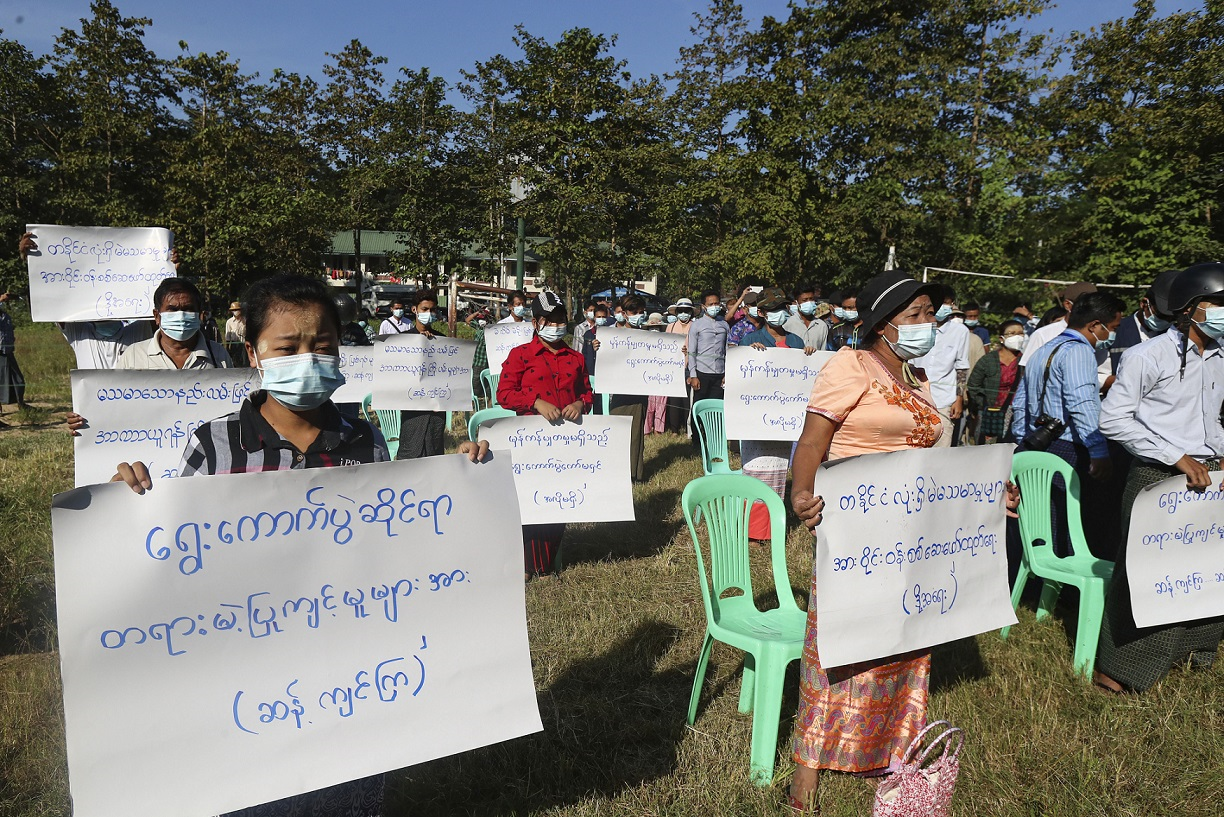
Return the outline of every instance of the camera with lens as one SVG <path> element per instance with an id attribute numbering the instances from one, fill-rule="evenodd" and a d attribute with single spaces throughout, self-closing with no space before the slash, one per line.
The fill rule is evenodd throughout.
<path id="1" fill-rule="evenodd" d="M 1066 428 L 1066 422 L 1043 413 L 1033 421 L 1035 427 L 1022 441 L 1025 449 L 1046 451 L 1053 441 L 1061 437 Z"/>

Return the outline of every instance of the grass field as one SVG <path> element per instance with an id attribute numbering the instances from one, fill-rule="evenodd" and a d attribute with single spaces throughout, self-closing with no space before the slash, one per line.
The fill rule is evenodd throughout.
<path id="1" fill-rule="evenodd" d="M 563 551 L 565 568 L 560 577 L 533 582 L 526 592 L 534 673 L 545 730 L 540 734 L 389 774 L 388 815 L 778 815 L 793 765 L 784 746 L 795 704 L 796 672 L 791 668 L 775 783 L 763 790 L 746 782 L 751 718 L 736 713 L 742 658 L 735 650 L 715 645 L 699 718 L 691 729 L 683 721 L 704 622 L 690 541 L 677 504 L 682 487 L 701 470 L 684 439 L 648 437 L 648 480 L 635 488 L 639 522 L 570 527 Z M 961 817 L 1051 817 L 1055 815 L 1214 816 L 1224 812 L 1224 668 L 1203 672 L 1176 671 L 1145 697 L 1112 698 L 1085 685 L 1070 672 L 1074 598 L 1065 613 L 1038 624 L 1026 605 L 1007 643 L 992 632 L 935 650 L 930 713 L 962 725 L 968 736 L 953 812 Z M 50 326 L 19 327 L 19 355 L 36 408 L 20 418 L 21 427 L 0 432 L 0 817 L 38 817 L 70 814 L 55 638 L 49 505 L 52 493 L 72 486 L 71 445 L 61 420 L 68 407 L 69 350 Z M 870 813 L 871 784 L 844 776 L 827 776 L 821 798 L 826 816 L 861 817 Z M 803 605 L 810 574 L 810 539 L 794 529 L 787 544 L 792 584 Z"/>

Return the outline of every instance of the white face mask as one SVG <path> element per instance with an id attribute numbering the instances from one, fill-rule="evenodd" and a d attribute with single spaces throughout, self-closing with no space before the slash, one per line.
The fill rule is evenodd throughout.
<path id="1" fill-rule="evenodd" d="M 1002 342 L 1004 347 L 1014 352 L 1019 353 L 1023 352 L 1027 342 L 1027 336 L 1023 334 L 1011 335 L 1003 338 Z"/>

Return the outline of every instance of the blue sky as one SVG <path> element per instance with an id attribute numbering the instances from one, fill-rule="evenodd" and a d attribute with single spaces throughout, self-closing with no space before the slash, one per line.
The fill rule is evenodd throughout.
<path id="1" fill-rule="evenodd" d="M 193 52 L 223 50 L 241 61 L 244 71 L 267 77 L 275 67 L 320 77 L 325 52 L 338 52 L 351 38 L 358 38 L 376 53 L 389 57 L 389 68 L 426 66 L 452 83 L 460 79 L 460 71 L 497 53 L 518 56 L 511 41 L 515 23 L 523 23 L 532 34 L 554 40 L 565 30 L 583 25 L 599 33 L 619 35 L 615 55 L 627 61 L 634 76 L 673 71 L 679 47 L 691 41 L 692 15 L 708 6 L 705 0 L 451 0 L 349 0 L 343 3 L 320 0 L 115 0 L 123 16 L 153 18 L 153 24 L 146 32 L 146 42 L 163 58 L 177 55 L 179 40 L 187 40 Z M 79 18 L 89 16 L 89 0 L 0 0 L 0 28 L 36 53 L 48 53 L 61 27 L 77 27 Z M 1034 22 L 1034 28 L 1064 34 L 1130 14 L 1132 0 L 1066 0 Z M 754 22 L 766 15 L 785 17 L 787 0 L 742 0 L 746 16 Z M 1160 13 L 1202 7 L 1202 0 L 1156 0 Z"/>

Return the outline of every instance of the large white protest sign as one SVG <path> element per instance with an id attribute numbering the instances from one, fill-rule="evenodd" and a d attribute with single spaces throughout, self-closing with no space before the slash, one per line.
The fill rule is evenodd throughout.
<path id="1" fill-rule="evenodd" d="M 420 334 L 387 335 L 374 351 L 373 405 L 379 409 L 441 410 L 470 410 L 472 406 L 472 370 L 476 342 L 440 336 L 430 338 Z"/>
<path id="2" fill-rule="evenodd" d="M 74 440 L 76 486 L 109 481 L 120 462 L 143 461 L 155 478 L 176 477 L 182 454 L 189 437 L 202 423 L 237 411 L 246 396 L 261 386 L 257 369 L 230 369 L 164 370 L 73 370 L 70 375 L 73 410 L 87 420 L 87 425 Z"/>
<path id="3" fill-rule="evenodd" d="M 597 338 L 600 344 L 596 354 L 599 391 L 608 394 L 686 397 L 686 366 L 683 348 L 687 340 L 687 335 L 608 327 L 597 330 Z"/>
<path id="4" fill-rule="evenodd" d="M 32 317 L 33 321 L 95 321 L 152 317 L 153 294 L 161 280 L 178 274 L 170 260 L 173 234 L 164 228 L 121 228 L 26 225 L 33 234 L 39 249 L 30 253 L 27 259 Z"/>
<path id="5" fill-rule="evenodd" d="M 1185 475 L 1181 475 L 1144 487 L 1139 493 L 1132 508 L 1126 549 L 1126 571 L 1134 620 L 1139 628 L 1224 616 L 1224 491 L 1219 490 L 1220 474 L 1213 474 L 1213 488 L 1202 492 L 1188 491 Z"/>
<path id="6" fill-rule="evenodd" d="M 538 415 L 498 419 L 481 426 L 479 439 L 488 441 L 492 449 L 510 451 L 522 524 L 622 521 L 635 519 L 630 472 L 629 450 L 632 419 L 627 417 L 586 415 L 580 424 L 567 421 L 554 425 Z"/>
<path id="7" fill-rule="evenodd" d="M 375 360 L 375 348 L 382 341 L 375 341 L 375 345 L 361 346 L 341 346 L 339 350 L 340 370 L 345 377 L 345 383 L 331 396 L 334 403 L 362 403 L 366 396 L 371 394 L 374 386 Z"/>
<path id="8" fill-rule="evenodd" d="M 817 530 L 817 579 L 818 649 L 823 667 L 841 666 L 917 650 L 1016 623 L 1008 588 L 1005 537 L 1005 487 L 1011 467 L 1012 446 L 995 445 L 964 448 L 915 450 L 867 455 L 822 464 L 815 479 L 815 493 L 825 498 L 824 518 Z"/>
<path id="9" fill-rule="evenodd" d="M 526 630 L 521 539 L 509 460 L 474 464 L 453 456 L 349 467 L 159 480 L 141 497 L 121 483 L 76 489 L 55 497 L 52 514 L 69 777 L 74 813 L 80 817 L 206 817 L 540 731 Z"/>
<path id="10" fill-rule="evenodd" d="M 488 362 L 488 370 L 495 375 L 499 375 L 502 367 L 512 349 L 533 339 L 534 331 L 532 324 L 526 320 L 522 322 L 502 323 L 489 326 L 484 329 Z"/>
<path id="11" fill-rule="evenodd" d="M 817 374 L 834 352 L 820 351 L 807 356 L 802 350 L 780 349 L 758 350 L 747 347 L 734 346 L 726 350 L 724 416 L 728 438 L 754 440 L 797 440 L 803 427 L 812 386 Z"/>

